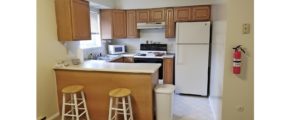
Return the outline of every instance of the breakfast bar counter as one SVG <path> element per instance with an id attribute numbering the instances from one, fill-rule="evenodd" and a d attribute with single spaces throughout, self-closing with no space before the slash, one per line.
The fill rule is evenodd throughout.
<path id="1" fill-rule="evenodd" d="M 92 120 L 108 120 L 109 108 L 109 91 L 116 88 L 127 88 L 131 90 L 131 99 L 134 119 L 139 120 L 153 120 L 154 112 L 154 87 L 158 82 L 158 70 L 161 65 L 153 63 L 152 64 L 144 63 L 112 63 L 103 61 L 93 60 L 89 60 L 91 61 L 86 61 L 82 64 L 78 65 L 72 65 L 65 67 L 54 67 L 56 78 L 58 98 L 59 108 L 61 112 L 62 100 L 62 93 L 61 91 L 65 86 L 78 84 L 79 85 L 83 85 L 87 103 L 89 115 Z"/>

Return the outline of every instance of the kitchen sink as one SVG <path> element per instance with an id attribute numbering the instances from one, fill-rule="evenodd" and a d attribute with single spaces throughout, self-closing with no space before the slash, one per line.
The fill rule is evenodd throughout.
<path id="1" fill-rule="evenodd" d="M 121 55 L 104 55 L 106 56 L 101 56 L 97 57 L 97 60 L 101 60 L 110 61 L 114 59 L 115 58 L 119 57 Z"/>

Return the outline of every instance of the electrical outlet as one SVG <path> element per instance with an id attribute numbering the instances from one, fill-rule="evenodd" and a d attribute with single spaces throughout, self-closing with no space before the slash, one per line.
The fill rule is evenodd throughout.
<path id="1" fill-rule="evenodd" d="M 250 24 L 243 24 L 242 30 L 243 32 L 243 34 L 249 34 L 250 32 Z"/>
<path id="2" fill-rule="evenodd" d="M 243 112 L 245 110 L 244 106 L 237 106 L 236 109 L 238 112 Z"/>

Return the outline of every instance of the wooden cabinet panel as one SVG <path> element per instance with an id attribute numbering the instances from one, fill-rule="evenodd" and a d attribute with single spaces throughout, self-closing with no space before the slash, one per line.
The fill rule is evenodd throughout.
<path id="1" fill-rule="evenodd" d="M 174 8 L 174 21 L 190 21 L 191 17 L 191 7 L 176 7 L 178 8 Z"/>
<path id="2" fill-rule="evenodd" d="M 80 0 L 55 0 L 55 6 L 56 12 L 57 24 L 58 40 L 61 41 L 83 40 L 90 40 L 91 38 L 90 20 L 89 7 L 89 3 L 88 1 Z"/>
<path id="3" fill-rule="evenodd" d="M 100 24 L 101 38 L 104 39 L 111 39 L 113 38 L 112 34 L 113 36 L 112 19 L 112 10 L 105 9 L 101 9 L 100 12 Z"/>
<path id="4" fill-rule="evenodd" d="M 191 11 L 192 15 L 191 20 L 196 21 L 201 21 L 210 20 L 210 13 L 211 9 L 210 11 L 210 6 L 195 6 L 193 7 L 192 8 L 192 13 Z"/>
<path id="5" fill-rule="evenodd" d="M 136 15 L 136 11 L 134 10 L 128 10 L 126 11 L 127 15 L 127 38 L 138 38 L 139 36 L 139 30 L 137 28 Z"/>
<path id="6" fill-rule="evenodd" d="M 137 16 L 137 22 L 149 22 L 150 21 L 149 17 L 150 19 L 149 13 L 150 15 L 150 10 L 148 9 L 144 9 L 146 10 L 136 10 Z"/>
<path id="7" fill-rule="evenodd" d="M 127 34 L 126 34 L 127 29 L 126 20 L 126 11 L 122 10 L 117 10 L 107 9 L 103 9 L 105 10 L 101 10 L 100 13 L 101 34 L 101 38 L 104 39 L 113 39 L 122 38 L 126 38 Z"/>
<path id="8" fill-rule="evenodd" d="M 132 57 L 123 57 L 124 63 L 134 63 L 134 58 Z"/>
<path id="9" fill-rule="evenodd" d="M 124 60 L 122 56 L 121 58 L 119 58 L 115 60 L 111 61 L 112 62 L 124 62 Z"/>
<path id="10" fill-rule="evenodd" d="M 161 22 L 165 21 L 165 13 L 163 8 L 158 8 L 156 9 L 150 9 L 150 22 Z"/>
<path id="11" fill-rule="evenodd" d="M 175 36 L 175 27 L 174 16 L 174 12 L 173 8 L 170 8 L 166 9 L 166 15 L 165 30 L 165 37 L 168 38 L 174 38 Z"/>
<path id="12" fill-rule="evenodd" d="M 127 37 L 126 30 L 127 32 L 126 17 L 126 11 L 122 10 L 113 10 L 113 38 L 125 38 Z"/>
<path id="13" fill-rule="evenodd" d="M 173 67 L 174 61 L 173 63 L 173 58 L 164 58 L 163 61 L 163 83 L 166 84 L 173 84 L 173 76 L 174 72 Z"/>

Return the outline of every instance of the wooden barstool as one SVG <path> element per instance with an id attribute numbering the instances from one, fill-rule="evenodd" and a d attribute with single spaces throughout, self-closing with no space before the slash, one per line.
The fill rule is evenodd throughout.
<path id="1" fill-rule="evenodd" d="M 86 107 L 86 102 L 83 90 L 84 87 L 80 85 L 70 85 L 72 86 L 68 86 L 62 89 L 63 96 L 62 111 L 62 120 L 65 120 L 65 117 L 71 117 L 72 120 L 74 120 L 76 117 L 76 120 L 80 120 L 80 117 L 85 114 L 86 114 L 86 120 L 90 120 L 88 113 L 87 106 Z M 68 110 L 66 110 L 66 106 L 70 106 L 70 109 Z M 70 99 L 66 99 L 67 94 L 68 95 L 70 96 Z M 82 94 L 80 95 L 82 96 L 78 97 L 78 93 Z"/>
<path id="2" fill-rule="evenodd" d="M 123 114 L 124 116 L 124 120 L 133 120 L 133 116 L 132 109 L 131 100 L 130 96 L 131 92 L 129 89 L 123 88 L 116 88 L 118 89 L 114 89 L 109 92 L 110 99 L 109 112 L 109 120 L 116 120 L 118 118 L 118 114 Z M 114 112 L 114 116 L 112 116 L 112 111 Z M 113 107 L 113 103 L 115 103 L 115 107 Z M 121 102 L 119 102 L 119 99 L 121 99 Z M 119 108 L 119 105 L 121 105 L 121 108 Z M 127 97 L 127 101 L 126 103 L 126 99 Z M 129 114 L 129 118 L 128 116 Z"/>

